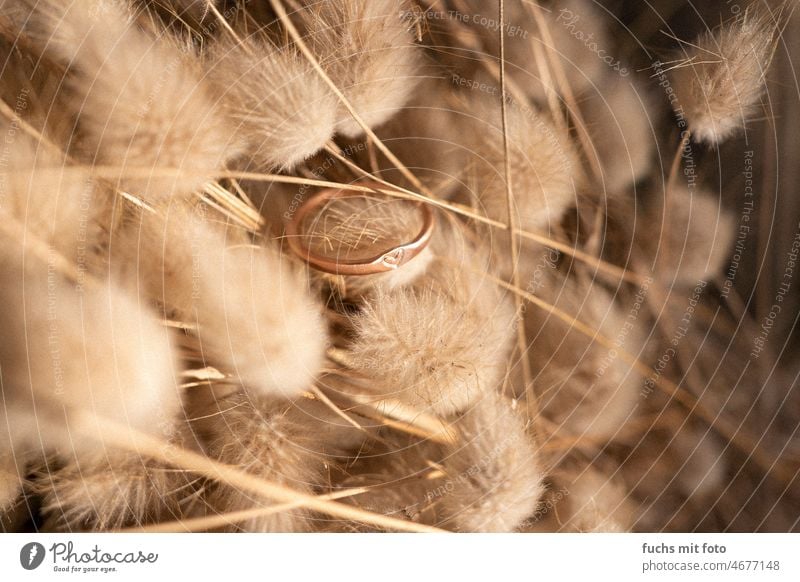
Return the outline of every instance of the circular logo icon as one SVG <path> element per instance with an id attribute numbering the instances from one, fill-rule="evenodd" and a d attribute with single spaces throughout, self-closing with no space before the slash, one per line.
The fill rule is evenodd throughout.
<path id="1" fill-rule="evenodd" d="M 42 544 L 35 542 L 30 542 L 23 546 L 20 552 L 20 562 L 23 568 L 27 570 L 33 570 L 41 565 L 45 557 L 45 549 Z"/>

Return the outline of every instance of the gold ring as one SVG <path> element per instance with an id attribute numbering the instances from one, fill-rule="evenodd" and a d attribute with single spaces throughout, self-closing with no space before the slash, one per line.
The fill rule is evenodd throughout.
<path id="1" fill-rule="evenodd" d="M 302 243 L 303 236 L 299 234 L 299 228 L 304 218 L 313 210 L 334 198 L 364 196 L 367 192 L 330 188 L 322 190 L 304 202 L 286 226 L 287 239 L 290 249 L 312 267 L 323 272 L 339 275 L 368 275 L 396 270 L 410 261 L 424 250 L 430 242 L 435 222 L 434 215 L 429 205 L 422 202 L 411 202 L 418 205 L 423 215 L 423 225 L 417 236 L 413 240 L 363 260 L 334 260 L 314 252 Z M 375 189 L 385 187 L 381 184 L 370 182 L 359 185 Z"/>

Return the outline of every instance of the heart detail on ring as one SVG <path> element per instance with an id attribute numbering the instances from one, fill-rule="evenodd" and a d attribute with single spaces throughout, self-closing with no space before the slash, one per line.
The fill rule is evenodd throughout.
<path id="1" fill-rule="evenodd" d="M 396 268 L 402 265 L 405 254 L 405 249 L 401 248 L 396 248 L 382 256 L 382 263 L 392 268 Z"/>

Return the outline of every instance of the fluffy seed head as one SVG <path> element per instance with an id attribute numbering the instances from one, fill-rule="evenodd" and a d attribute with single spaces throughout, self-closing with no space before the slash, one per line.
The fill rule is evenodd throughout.
<path id="1" fill-rule="evenodd" d="M 147 297 L 161 303 L 179 319 L 197 327 L 203 351 L 213 363 L 224 368 L 250 389 L 267 394 L 280 394 L 291 397 L 308 388 L 323 362 L 327 335 L 320 309 L 308 294 L 306 281 L 288 262 L 287 258 L 271 248 L 253 245 L 234 230 L 220 232 L 206 216 L 203 206 L 190 209 L 175 206 L 165 221 L 149 214 L 122 234 L 117 246 L 119 254 L 111 260 L 123 279 L 136 281 Z"/>
<path id="2" fill-rule="evenodd" d="M 303 57 L 291 48 L 278 49 L 266 40 L 245 39 L 240 42 L 219 41 L 210 48 L 206 58 L 206 67 L 221 96 L 221 103 L 232 125 L 248 142 L 248 154 L 257 164 L 272 168 L 290 168 L 315 153 L 333 136 L 338 104 L 336 97 Z"/>
<path id="3" fill-rule="evenodd" d="M 706 510 L 710 504 L 719 503 L 720 488 L 731 487 L 730 473 L 737 466 L 725 449 L 727 443 L 709 432 L 707 427 L 690 422 L 678 422 L 660 429 L 654 429 L 641 436 L 626 458 L 620 471 L 632 496 L 641 500 L 641 511 L 636 523 L 638 529 L 649 531 L 664 528 L 667 523 L 672 527 L 685 527 L 681 524 L 697 519 L 692 513 Z M 680 505 L 670 507 L 668 499 L 672 496 L 678 496 Z M 752 487 L 746 487 L 745 497 L 752 495 Z M 732 511 L 740 511 L 738 506 Z"/>
<path id="4" fill-rule="evenodd" d="M 420 59 L 410 28 L 411 21 L 403 16 L 405 3 L 398 3 L 393 0 L 330 0 L 325 2 L 309 2 L 300 13 L 305 26 L 308 42 L 321 61 L 323 67 L 363 120 L 370 128 L 382 124 L 404 105 L 412 93 L 417 82 L 416 75 Z M 348 136 L 355 137 L 362 134 L 363 130 L 346 109 L 340 107 L 338 131 Z"/>
<path id="5" fill-rule="evenodd" d="M 15 502 L 22 488 L 23 478 L 21 477 L 17 468 L 17 461 L 10 450 L 4 450 L 0 455 L 0 515 L 4 514 Z M 5 434 L 2 439 L 5 440 Z"/>
<path id="6" fill-rule="evenodd" d="M 727 476 L 728 464 L 722 445 L 716 437 L 705 429 L 700 430 L 695 427 L 687 427 L 675 434 L 673 445 L 679 457 L 680 466 L 675 477 L 686 496 L 701 499 L 714 499 L 720 489 L 725 486 Z"/>
<path id="7" fill-rule="evenodd" d="M 512 410 L 510 402 L 493 393 L 488 393 L 454 423 L 462 438 L 443 462 L 446 478 L 451 485 L 450 492 L 443 500 L 443 512 L 447 517 L 446 523 L 463 532 L 513 532 L 534 511 L 544 490 L 542 483 L 543 473 L 522 418 Z"/>
<path id="8" fill-rule="evenodd" d="M 317 213 L 307 218 L 301 226 L 307 240 L 306 244 L 314 253 L 337 260 L 366 260 L 384 251 L 411 241 L 418 235 L 423 226 L 423 216 L 418 204 L 405 200 L 368 195 L 334 199 Z M 427 248 L 399 269 L 377 275 L 357 276 L 327 277 L 340 287 L 343 294 L 351 297 L 364 295 L 379 286 L 389 291 L 412 283 L 424 274 L 431 262 L 433 256 L 431 250 Z"/>
<path id="9" fill-rule="evenodd" d="M 481 275 L 486 266 L 479 257 L 473 256 L 453 265 L 444 263 L 432 266 L 430 279 L 413 286 L 389 291 L 378 288 L 354 320 L 357 336 L 351 347 L 355 367 L 377 381 L 378 387 L 386 396 L 402 400 L 417 408 L 428 408 L 439 414 L 447 415 L 465 408 L 488 391 L 494 390 L 504 375 L 513 332 L 514 314 L 513 306 L 494 284 Z M 459 257 L 457 248 L 451 248 L 447 258 Z M 457 247 L 456 239 L 445 237 Z M 441 252 L 436 244 L 433 252 Z"/>
<path id="10" fill-rule="evenodd" d="M 588 129 L 594 150 L 590 155 L 597 156 L 602 171 L 603 187 L 596 186 L 590 191 L 592 195 L 620 196 L 626 194 L 629 187 L 646 176 L 651 169 L 653 161 L 653 154 L 657 140 L 652 124 L 652 100 L 645 87 L 631 76 L 623 79 L 611 79 L 591 89 L 579 98 L 579 106 Z"/>
<path id="11" fill-rule="evenodd" d="M 44 499 L 42 508 L 48 531 L 107 531 L 165 521 L 171 521 L 190 514 L 192 505 L 197 502 L 197 494 L 193 485 L 200 480 L 190 473 L 131 452 L 109 449 L 68 457 L 63 467 L 39 476 L 33 488 Z M 177 434 L 171 436 L 163 434 L 161 436 L 176 446 L 187 446 Z"/>
<path id="12" fill-rule="evenodd" d="M 449 76 L 430 75 L 421 81 L 407 105 L 378 130 L 378 135 L 391 150 L 417 178 L 440 197 L 447 199 L 457 190 L 464 186 L 464 175 L 469 167 L 470 155 L 469 144 L 464 143 L 464 137 L 470 130 L 470 119 L 452 108 L 449 104 L 452 96 L 452 82 Z M 379 157 L 381 177 L 394 184 L 405 186 L 413 190 L 415 186 L 392 164 Z"/>
<path id="13" fill-rule="evenodd" d="M 533 308 L 526 312 L 530 356 L 540 411 L 550 422 L 559 436 L 578 436 L 591 441 L 613 438 L 624 422 L 632 415 L 638 401 L 641 378 L 620 355 L 620 349 L 637 356 L 643 348 L 644 340 L 640 322 L 642 307 L 631 307 L 628 313 L 622 312 L 607 292 L 599 286 L 571 278 L 564 278 L 555 273 L 545 275 L 546 283 L 537 291 L 540 297 L 594 329 L 617 345 L 615 349 L 603 346 L 544 310 Z"/>
<path id="14" fill-rule="evenodd" d="M 576 201 L 576 185 L 575 177 L 580 161 L 572 144 L 545 115 L 532 109 L 509 104 L 507 111 L 508 152 L 513 199 L 513 211 L 517 216 L 517 223 L 523 230 L 536 231 L 555 225 L 567 207 Z M 486 99 L 476 100 L 470 113 L 474 118 L 467 136 L 473 153 L 468 176 L 468 183 L 482 210 L 492 219 L 508 222 L 508 210 L 503 132 L 500 104 Z"/>
<path id="15" fill-rule="evenodd" d="M 777 26 L 769 13 L 748 9 L 740 18 L 704 34 L 685 49 L 686 62 L 672 71 L 672 77 L 679 100 L 675 105 L 681 107 L 695 139 L 711 144 L 720 143 L 729 137 L 757 112 L 760 98 L 765 88 L 765 77 L 775 49 L 775 35 Z"/>
<path id="16" fill-rule="evenodd" d="M 0 304 L 0 326 L 7 334 L 0 344 L 3 398 L 5 403 L 2 432 L 10 435 L 13 447 L 27 447 L 94 450 L 104 438 L 102 432 L 88 435 L 72 431 L 75 413 L 111 420 L 141 431 L 154 432 L 163 419 L 171 419 L 178 406 L 171 349 L 165 328 L 157 323 L 150 312 L 115 288 L 95 285 L 78 288 L 62 279 L 56 267 L 31 254 L 22 257 L 7 249 L 0 258 L 3 279 L 9 282 L 3 289 Z M 93 431 L 96 425 L 87 421 L 84 431 Z"/>
<path id="17" fill-rule="evenodd" d="M 548 54 L 556 60 L 574 94 L 589 90 L 610 73 L 617 74 L 628 70 L 625 64 L 616 59 L 607 64 L 591 48 L 608 48 L 614 43 L 604 26 L 604 15 L 594 2 L 589 0 L 562 0 L 541 11 L 551 42 L 540 30 L 531 5 L 527 0 L 506 0 L 505 5 L 505 32 L 504 37 L 507 78 L 540 105 L 545 105 L 549 91 L 561 95 L 565 92 L 556 80 L 555 68 L 548 59 Z M 458 26 L 468 27 L 480 40 L 479 47 L 494 59 L 498 59 L 500 54 L 498 11 L 498 3 L 484 0 L 464 0 L 461 4 L 467 17 L 453 18 Z M 482 67 L 470 68 L 477 59 L 470 53 L 466 58 L 454 59 L 465 80 L 459 84 L 471 80 L 496 88 L 499 94 L 499 83 L 495 75 L 489 73 Z M 463 47 L 457 41 L 455 55 L 463 54 Z M 441 41 L 449 46 L 451 34 L 447 34 Z"/>
<path id="18" fill-rule="evenodd" d="M 440 525 L 438 507 L 448 490 L 440 469 L 445 453 L 444 448 L 439 444 L 398 433 L 385 433 L 380 443 L 347 466 L 347 478 L 335 486 L 343 488 L 366 487 L 368 491 L 343 501 L 369 511 L 431 525 Z M 376 531 L 374 527 L 352 522 L 336 523 L 335 531 L 351 531 L 364 532 Z"/>
<path id="19" fill-rule="evenodd" d="M 735 220 L 729 211 L 724 209 L 713 193 L 697 188 L 692 190 L 682 187 L 672 188 L 667 201 L 669 210 L 668 217 L 669 224 L 664 226 L 664 237 L 654 236 L 651 229 L 641 227 L 636 234 L 638 246 L 654 257 L 658 255 L 658 276 L 669 287 L 676 285 L 693 287 L 701 280 L 706 281 L 721 273 L 729 258 L 736 232 Z M 661 224 L 661 215 L 657 209 L 644 210 L 643 224 Z"/>
<path id="20" fill-rule="evenodd" d="M 72 3 L 66 9 L 53 0 L 35 2 L 24 0 L 27 12 L 21 19 L 23 32 L 42 46 L 45 53 L 68 69 L 66 100 L 60 106 L 72 108 L 78 117 L 77 151 L 89 162 L 120 168 L 120 187 L 151 201 L 179 193 L 190 193 L 210 180 L 214 171 L 238 150 L 229 125 L 218 110 L 211 92 L 202 77 L 202 68 L 189 43 L 182 45 L 167 33 L 156 34 L 141 27 L 128 3 L 99 0 Z M 179 175 L 163 175 L 166 170 Z"/>
<path id="21" fill-rule="evenodd" d="M 69 165 L 64 156 L 54 152 L 43 145 L 39 146 L 34 139 L 8 124 L 0 121 L 0 135 L 4 135 L 3 156 L 7 161 L 0 169 L 0 216 L 7 215 L 34 235 L 40 242 L 48 244 L 66 257 L 74 260 L 80 268 L 85 268 L 87 259 L 86 253 L 101 241 L 103 227 L 110 221 L 114 201 L 112 195 L 100 190 L 88 171 Z"/>
<path id="22" fill-rule="evenodd" d="M 621 482 L 608 471 L 603 471 L 592 466 L 584 466 L 570 461 L 567 467 L 561 467 L 555 470 L 549 479 L 550 487 L 547 498 L 534 515 L 525 531 L 612 533 L 631 531 L 637 513 L 636 504 Z"/>

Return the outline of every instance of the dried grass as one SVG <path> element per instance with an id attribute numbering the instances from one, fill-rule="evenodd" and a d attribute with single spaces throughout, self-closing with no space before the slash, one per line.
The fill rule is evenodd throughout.
<path id="1" fill-rule="evenodd" d="M 758 330 L 742 301 L 725 310 L 718 295 L 737 226 L 712 196 L 681 187 L 682 152 L 692 138 L 718 146 L 756 114 L 784 14 L 750 6 L 742 17 L 681 46 L 686 54 L 669 72 L 690 129 L 666 173 L 657 164 L 658 153 L 675 146 L 662 121 L 669 107 L 639 78 L 623 80 L 576 32 L 575 23 L 608 54 L 622 51 L 602 10 L 581 0 L 547 8 L 524 1 L 419 3 L 270 1 L 269 6 L 224 11 L 217 3 L 158 0 L 141 10 L 126 2 L 95 0 L 70 6 L 28 1 L 3 4 L 0 47 L 8 60 L 0 76 L 0 131 L 14 147 L 0 150 L 0 268 L 3 272 L 0 354 L 4 411 L 0 437 L 0 524 L 17 524 L 22 491 L 41 500 L 38 519 L 51 531 L 611 531 L 797 527 L 769 514 L 774 505 L 793 510 L 800 455 L 786 444 L 796 428 L 796 395 L 776 389 L 764 376 L 770 364 L 744 364 L 750 346 L 740 330 Z M 340 278 L 310 272 L 284 245 L 285 226 L 310 194 L 328 186 L 357 194 L 336 200 L 300 225 L 310 247 L 327 256 L 367 256 L 410 239 L 420 229 L 419 203 L 433 206 L 438 216 L 432 244 L 408 265 L 385 275 Z M 496 19 L 495 26 L 454 18 L 452 13 Z"/>

